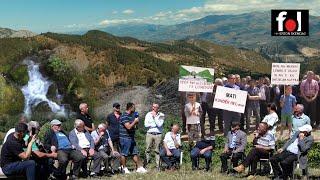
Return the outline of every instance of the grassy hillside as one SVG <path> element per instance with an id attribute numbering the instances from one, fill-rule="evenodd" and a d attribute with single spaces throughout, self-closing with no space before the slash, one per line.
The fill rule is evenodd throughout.
<path id="1" fill-rule="evenodd" d="M 71 105 L 72 109 L 76 110 L 79 103 L 83 101 L 88 102 L 91 107 L 98 106 L 100 99 L 115 91 L 120 87 L 129 87 L 139 85 L 151 87 L 161 84 L 169 79 L 178 75 L 178 68 L 180 64 L 215 68 L 216 72 L 215 77 L 222 76 L 231 72 L 264 74 L 269 72 L 270 62 L 252 51 L 242 50 L 230 47 L 217 45 L 203 41 L 172 41 L 164 43 L 151 43 L 128 37 L 117 37 L 101 31 L 94 30 L 82 35 L 71 35 L 51 33 L 47 33 L 28 38 L 3 38 L 0 42 L 0 71 L 3 78 L 2 85 L 7 86 L 6 91 L 1 92 L 2 97 L 8 102 L 13 102 L 17 101 L 18 105 L 10 107 L 10 103 L 5 107 L 13 110 L 9 111 L 1 110 L 0 114 L 16 115 L 22 112 L 23 99 L 22 95 L 16 96 L 14 92 L 20 92 L 20 88 L 28 82 L 27 67 L 21 62 L 27 57 L 40 64 L 40 71 L 50 80 L 54 82 L 49 89 L 49 97 L 54 100 L 57 91 L 64 96 L 62 103 Z M 12 92 L 7 92 L 11 89 Z"/>

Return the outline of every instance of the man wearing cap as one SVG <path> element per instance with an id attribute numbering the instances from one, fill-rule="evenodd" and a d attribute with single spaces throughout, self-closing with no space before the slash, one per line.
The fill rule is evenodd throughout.
<path id="1" fill-rule="evenodd" d="M 55 174 L 53 174 L 56 178 L 60 178 L 65 179 L 66 177 L 66 168 L 70 159 L 73 161 L 73 178 L 78 178 L 81 166 L 81 165 L 85 158 L 82 156 L 81 152 L 76 150 L 72 145 L 69 139 L 67 134 L 61 129 L 61 123 L 59 120 L 55 119 L 50 122 L 51 126 L 51 128 L 46 134 L 44 140 L 44 146 L 47 151 L 56 152 L 58 153 L 57 157 L 59 164 L 58 170 L 53 173 Z"/>
<path id="2" fill-rule="evenodd" d="M 210 168 L 212 157 L 213 150 L 215 146 L 215 136 L 213 135 L 208 136 L 210 137 L 206 137 L 206 138 L 196 142 L 196 143 L 195 147 L 191 150 L 192 168 L 194 170 L 198 169 L 199 168 L 198 165 L 199 165 L 198 161 L 200 157 L 201 157 L 205 158 L 206 166 L 205 168 L 207 172 L 208 170 L 209 172 Z"/>
<path id="3" fill-rule="evenodd" d="M 89 109 L 87 104 L 85 103 L 81 103 L 79 106 L 80 113 L 78 114 L 76 119 L 81 119 L 85 124 L 85 128 L 90 134 L 95 128 L 95 126 L 91 117 L 89 114 Z"/>
<path id="4" fill-rule="evenodd" d="M 274 155 L 271 159 L 270 157 L 271 164 L 274 172 L 275 179 L 276 178 L 288 179 L 292 174 L 293 166 L 293 162 L 298 160 L 299 161 L 299 165 L 302 170 L 304 170 L 303 172 L 305 175 L 305 170 L 307 166 L 307 156 L 308 152 L 311 148 L 314 140 L 311 134 L 312 129 L 311 125 L 305 125 L 301 127 L 300 127 L 298 132 L 296 132 L 290 140 L 285 143 L 283 147 L 278 150 L 278 154 Z M 280 167 L 279 165 L 280 162 Z"/>
<path id="5" fill-rule="evenodd" d="M 164 114 L 160 112 L 159 111 L 159 104 L 153 103 L 152 107 L 152 111 L 147 113 L 145 117 L 145 121 L 144 124 L 147 129 L 146 140 L 146 148 L 145 152 L 146 156 L 146 160 L 145 164 L 148 164 L 150 161 L 150 153 L 152 146 L 155 153 L 156 159 L 156 163 L 158 166 L 160 158 L 159 153 L 159 147 L 161 142 L 163 129 L 164 118 Z"/>
<path id="6" fill-rule="evenodd" d="M 114 103 L 113 106 L 113 112 L 108 115 L 106 119 L 106 124 L 108 124 L 108 130 L 110 134 L 110 137 L 112 141 L 113 145 L 115 149 L 115 150 L 119 151 L 119 134 L 120 118 L 122 114 L 121 113 L 120 108 L 120 104 L 118 103 Z"/>
<path id="7" fill-rule="evenodd" d="M 27 160 L 30 158 L 32 150 L 32 145 L 35 141 L 37 136 L 33 135 L 32 137 L 29 143 L 28 143 L 26 151 L 22 150 L 25 146 L 25 144 L 23 138 L 27 132 L 27 125 L 24 123 L 18 123 L 15 128 L 15 132 L 10 134 L 7 139 L 7 140 L 3 145 L 1 151 L 1 168 L 3 172 L 6 176 L 23 175 L 28 179 L 26 180 L 34 180 L 35 178 L 35 168 L 36 164 L 34 160 Z"/>

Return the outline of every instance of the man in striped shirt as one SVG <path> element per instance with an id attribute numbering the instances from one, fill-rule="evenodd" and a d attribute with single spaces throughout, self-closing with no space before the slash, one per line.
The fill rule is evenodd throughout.
<path id="1" fill-rule="evenodd" d="M 130 172 L 126 166 L 126 160 L 129 155 L 132 155 L 137 168 L 136 172 L 140 173 L 144 173 L 148 172 L 142 167 L 140 159 L 138 155 L 139 154 L 137 146 L 135 139 L 135 134 L 136 126 L 138 125 L 139 121 L 139 116 L 137 112 L 135 112 L 135 106 L 133 103 L 129 102 L 126 108 L 126 112 L 123 113 L 120 118 L 120 127 L 119 131 L 121 155 L 121 164 L 123 168 L 124 173 L 130 173 Z"/>
<path id="2" fill-rule="evenodd" d="M 233 169 L 236 171 L 240 173 L 240 172 L 244 172 L 245 168 L 251 165 L 251 172 L 248 173 L 253 176 L 256 172 L 257 166 L 257 162 L 258 162 L 260 158 L 269 158 L 269 154 L 275 149 L 275 139 L 273 135 L 268 131 L 268 124 L 264 122 L 261 122 L 258 127 L 257 133 L 254 134 L 255 138 L 254 137 L 253 144 L 254 146 L 250 151 L 245 159 L 242 164 L 235 168 Z"/>

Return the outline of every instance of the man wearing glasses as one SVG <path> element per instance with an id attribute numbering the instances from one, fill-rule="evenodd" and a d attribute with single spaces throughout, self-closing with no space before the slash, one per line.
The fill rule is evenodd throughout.
<path id="1" fill-rule="evenodd" d="M 81 152 L 76 150 L 72 145 L 69 139 L 67 134 L 63 131 L 61 129 L 61 123 L 59 120 L 55 119 L 50 122 L 51 128 L 45 135 L 44 144 L 46 150 L 49 151 L 53 152 L 57 152 L 57 156 L 59 164 L 58 170 L 52 175 L 56 178 L 60 179 L 66 179 L 66 168 L 70 159 L 73 161 L 73 177 L 71 177 L 75 179 L 78 177 L 82 162 L 86 159 L 82 156 Z"/>
<path id="2" fill-rule="evenodd" d="M 161 141 L 163 129 L 164 117 L 165 117 L 163 113 L 159 112 L 159 105 L 155 103 L 153 103 L 152 107 L 152 111 L 148 112 L 145 117 L 145 121 L 144 124 L 147 129 L 146 140 L 146 151 L 145 149 L 146 158 L 145 165 L 147 165 L 150 161 L 150 154 L 152 147 L 155 154 L 157 166 L 158 166 L 160 158 L 159 153 L 159 148 Z"/>

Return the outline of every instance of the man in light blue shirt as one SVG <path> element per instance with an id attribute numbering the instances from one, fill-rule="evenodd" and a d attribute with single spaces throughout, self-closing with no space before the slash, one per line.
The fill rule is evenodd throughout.
<path id="1" fill-rule="evenodd" d="M 159 153 L 159 147 L 161 142 L 162 136 L 164 119 L 165 117 L 163 113 L 159 112 L 159 105 L 155 103 L 153 103 L 152 107 L 152 111 L 147 113 L 145 117 L 145 120 L 144 124 L 147 129 L 146 140 L 146 148 L 145 152 L 146 156 L 145 165 L 149 163 L 150 161 L 150 153 L 152 149 L 153 144 L 154 145 L 153 150 L 155 153 L 157 166 L 159 163 L 160 158 Z"/>
<path id="2" fill-rule="evenodd" d="M 291 136 L 295 134 L 298 130 L 299 127 L 303 127 L 302 126 L 307 124 L 310 125 L 310 118 L 306 115 L 303 113 L 304 109 L 304 106 L 301 104 L 297 104 L 297 105 L 294 109 L 294 113 L 292 117 L 292 131 Z"/>

